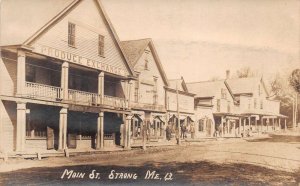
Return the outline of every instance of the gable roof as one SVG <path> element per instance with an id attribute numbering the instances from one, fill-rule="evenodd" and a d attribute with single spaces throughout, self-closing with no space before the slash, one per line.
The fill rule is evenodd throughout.
<path id="1" fill-rule="evenodd" d="M 165 72 L 156 50 L 154 46 L 154 44 L 151 38 L 146 38 L 144 39 L 134 40 L 122 41 L 120 42 L 121 46 L 121 47 L 125 53 L 127 59 L 132 66 L 132 67 L 136 67 L 135 66 L 143 54 L 145 49 L 149 46 L 151 51 L 152 51 L 153 56 L 159 71 L 166 86 L 170 85 Z"/>
<path id="2" fill-rule="evenodd" d="M 178 90 L 182 91 L 189 92 L 186 84 L 182 76 L 180 79 L 169 79 L 169 87 L 173 89 L 177 89 L 176 88 L 177 85 L 181 85 L 182 86 L 178 87 Z"/>
<path id="3" fill-rule="evenodd" d="M 143 55 L 144 51 L 147 47 L 148 46 L 151 39 L 147 38 L 143 39 L 135 40 L 123 41 L 120 42 L 121 46 L 123 49 L 129 62 L 130 62 L 133 67 L 135 66 L 142 55 Z"/>
<path id="4" fill-rule="evenodd" d="M 228 79 L 226 80 L 234 95 L 235 94 L 253 94 L 255 90 L 256 91 L 258 87 L 257 87 L 259 83 L 262 83 L 265 90 L 268 96 L 268 92 L 264 83 L 263 79 L 259 77 L 249 77 L 247 78 L 240 78 Z"/>
<path id="5" fill-rule="evenodd" d="M 186 83 L 187 87 L 189 91 L 196 94 L 195 98 L 210 98 L 215 96 L 217 92 L 221 90 L 222 86 L 226 85 L 225 86 L 228 90 L 233 99 L 234 99 L 234 97 L 230 88 L 225 80 L 218 80 L 214 81 L 210 81 L 196 82 Z"/>
<path id="6" fill-rule="evenodd" d="M 219 80 L 217 81 L 209 81 L 197 82 L 187 83 L 187 86 L 190 92 L 192 92 L 196 94 L 196 98 L 207 97 L 214 97 L 217 91 L 220 91 L 221 87 L 224 85 L 224 81 L 219 81 Z"/>
<path id="7" fill-rule="evenodd" d="M 7 3 L 2 6 L 1 4 L 1 9 L 7 7 L 3 14 L 3 16 L 1 11 L 0 40 L 0 46 L 11 45 L 29 45 L 35 40 L 41 36 L 45 31 L 58 22 L 74 8 L 84 0 L 56 0 L 54 4 L 52 0 L 25 0 L 27 1 L 19 0 L 2 0 Z M 131 75 L 134 75 L 131 64 L 128 62 L 123 50 L 120 45 L 120 41 L 115 31 L 111 22 L 106 13 L 100 0 L 94 0 L 97 4 L 101 15 L 103 15 L 104 20 L 107 25 L 109 30 L 112 34 L 112 35 L 117 47 L 120 51 L 120 53 L 125 62 L 125 65 Z M 14 13 L 19 15 L 17 10 L 13 8 L 18 7 L 23 4 L 21 2 L 29 4 L 31 8 L 19 9 L 26 14 L 28 21 L 30 25 L 19 24 L 25 20 L 18 20 L 21 16 L 14 15 Z M 16 33 L 12 34 L 4 29 L 15 27 L 17 29 Z M 5 33 L 9 36 L 6 42 L 11 40 L 13 41 L 8 43 L 2 42 L 2 38 L 7 35 L 1 36 Z M 2 20 L 2 16 L 4 19 L 16 19 L 17 24 L 10 25 L 10 20 Z M 12 38 L 16 36 L 23 32 L 23 29 L 26 30 L 26 34 L 21 34 L 22 36 L 15 39 Z M 40 15 L 45 11 L 49 13 L 44 17 Z M 39 5 L 38 8 L 31 5 Z M 20 3 L 15 5 L 15 2 Z M 4 21 L 4 27 L 2 24 Z M 39 20 L 40 16 L 42 18 Z M 30 19 L 34 18 L 34 20 Z M 5 30 L 6 32 L 2 32 Z M 19 31 L 22 30 L 22 32 Z"/>

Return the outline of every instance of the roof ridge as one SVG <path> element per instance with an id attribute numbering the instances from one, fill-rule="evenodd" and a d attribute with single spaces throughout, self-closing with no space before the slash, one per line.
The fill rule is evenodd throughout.
<path id="1" fill-rule="evenodd" d="M 140 39 L 136 39 L 126 40 L 119 41 L 122 42 L 126 42 L 137 41 L 148 40 L 152 40 L 152 38 L 144 38 Z"/>

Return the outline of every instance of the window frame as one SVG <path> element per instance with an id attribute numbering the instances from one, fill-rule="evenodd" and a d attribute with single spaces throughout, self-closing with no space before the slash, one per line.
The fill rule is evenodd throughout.
<path id="1" fill-rule="evenodd" d="M 71 47 L 75 48 L 76 46 L 76 24 L 71 22 L 69 22 L 68 25 L 68 46 Z"/>
<path id="2" fill-rule="evenodd" d="M 105 36 L 104 36 L 100 34 L 98 34 L 98 56 L 103 57 L 105 57 Z"/>

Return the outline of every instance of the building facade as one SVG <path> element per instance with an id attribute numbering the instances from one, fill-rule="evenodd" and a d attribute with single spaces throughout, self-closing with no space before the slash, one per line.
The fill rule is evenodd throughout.
<path id="1" fill-rule="evenodd" d="M 124 51 L 136 74 L 136 79 L 132 83 L 132 90 L 130 94 L 131 99 L 130 106 L 132 110 L 131 127 L 131 146 L 141 146 L 144 142 L 148 144 L 151 143 L 163 142 L 166 138 L 165 134 L 166 124 L 166 115 L 167 113 L 165 105 L 165 89 L 168 85 L 168 81 L 167 79 L 158 55 L 156 51 L 152 39 L 142 39 L 138 40 L 122 41 L 121 44 Z"/>
<path id="2" fill-rule="evenodd" d="M 63 7 L 47 7 L 53 10 L 53 17 L 46 22 L 42 23 L 32 22 L 24 28 L 24 33 L 29 32 L 28 37 L 7 35 L 11 39 L 1 40 L 1 56 L 0 61 L 1 69 L 0 87 L 1 151 L 6 152 L 14 151 L 18 152 L 71 149 L 102 149 L 106 147 L 114 147 L 120 144 L 120 126 L 125 123 L 128 133 L 130 122 L 130 81 L 134 75 L 130 65 L 126 59 L 120 46 L 120 42 L 99 1 L 95 0 L 75 0 L 68 3 Z M 4 18 L 10 18 L 10 13 L 14 10 L 9 10 L 11 1 L 4 1 L 2 5 L 6 11 L 1 13 Z M 32 17 L 37 13 L 34 8 L 28 8 L 25 13 Z M 9 25 L 3 25 L 1 29 L 2 36 L 9 32 Z M 26 29 L 39 28 L 36 30 L 28 30 Z M 22 8 L 14 4 L 17 9 Z M 123 143 L 126 148 L 128 143 Z M 43 25 L 38 27 L 34 24 Z M 18 24 L 20 27 L 25 24 Z M 124 140 L 129 141 L 129 137 Z"/>

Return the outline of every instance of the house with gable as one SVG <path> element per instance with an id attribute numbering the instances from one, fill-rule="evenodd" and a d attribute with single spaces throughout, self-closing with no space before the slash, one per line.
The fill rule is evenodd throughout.
<path id="1" fill-rule="evenodd" d="M 126 125 L 126 133 L 129 133 L 131 119 L 130 100 L 130 82 L 135 75 L 132 67 L 125 57 L 117 35 L 99 0 L 58 0 L 54 2 L 49 0 L 37 1 L 33 0 L 19 1 L 2 0 L 1 5 L 0 74 L 0 152 L 14 152 L 22 154 L 29 152 L 46 152 L 50 150 L 79 149 L 83 150 L 102 149 L 106 147 L 115 147 L 120 144 L 120 128 L 122 124 Z M 124 148 L 129 147 L 130 135 L 125 135 Z M 157 97 L 157 103 L 164 105 L 163 98 Z"/>
<path id="2" fill-rule="evenodd" d="M 224 80 L 218 80 L 214 81 L 210 81 L 196 82 L 187 83 L 187 86 L 190 92 L 196 93 L 195 97 L 194 104 L 196 119 L 196 137 L 210 137 L 214 136 L 215 130 L 219 131 L 220 136 L 231 136 L 235 134 L 235 132 L 239 118 L 234 112 L 235 100 L 231 90 L 228 85 Z"/>
<path id="3" fill-rule="evenodd" d="M 168 123 L 171 124 L 172 131 L 175 136 L 175 130 L 179 130 L 183 129 L 183 125 L 187 131 L 190 131 L 192 124 L 194 128 L 194 124 L 195 119 L 194 108 L 194 98 L 195 94 L 191 93 L 187 87 L 187 86 L 183 77 L 179 78 L 181 79 L 169 79 L 169 85 L 166 89 L 166 108 L 168 113 L 167 116 Z M 186 133 L 186 134 L 188 138 L 191 137 L 189 132 Z M 178 127 L 182 128 L 178 129 Z M 182 138 L 185 136 L 181 136 Z"/>
<path id="4" fill-rule="evenodd" d="M 147 130 L 147 143 L 152 142 L 161 142 L 165 140 L 165 130 L 167 121 L 166 116 L 167 111 L 165 105 L 165 89 L 169 84 L 165 73 L 156 50 L 154 45 L 152 39 L 145 39 L 122 41 L 121 44 L 127 58 L 133 68 L 136 78 L 132 83 L 132 87 L 130 95 L 131 99 L 130 106 L 132 110 L 131 127 L 131 141 L 133 146 L 140 145 L 143 141 L 143 131 Z"/>
<path id="5" fill-rule="evenodd" d="M 226 82 L 227 82 L 232 91 L 234 96 L 237 101 L 236 113 L 244 118 L 242 130 L 250 130 L 256 132 L 264 132 L 277 131 L 282 128 L 286 128 L 286 116 L 280 114 L 280 101 L 271 99 L 268 90 L 262 77 L 249 77 L 245 78 L 227 78 Z"/>

